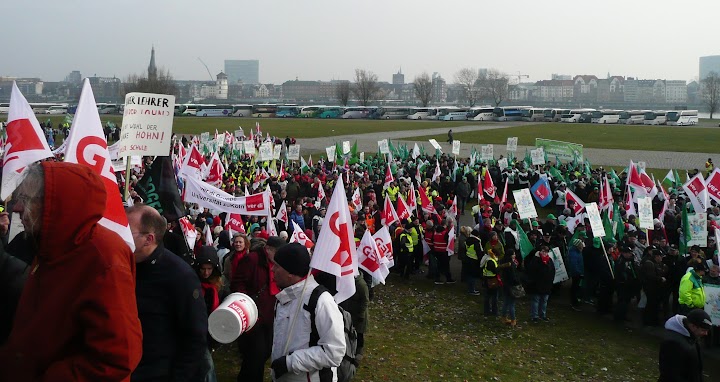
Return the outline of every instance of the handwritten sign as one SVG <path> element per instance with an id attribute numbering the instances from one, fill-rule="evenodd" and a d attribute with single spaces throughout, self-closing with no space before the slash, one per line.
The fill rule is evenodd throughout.
<path id="1" fill-rule="evenodd" d="M 517 150 L 518 137 L 508 137 L 507 140 L 507 144 L 506 151 L 511 152 L 516 152 Z"/>
<path id="2" fill-rule="evenodd" d="M 119 157 L 136 156 L 170 156 L 170 150 L 175 101 L 175 96 L 170 95 L 146 93 L 128 93 L 125 98 L 125 105 L 121 132 L 119 152 Z"/>
<path id="3" fill-rule="evenodd" d="M 289 146 L 288 155 L 288 159 L 293 160 L 299 160 L 300 158 L 300 145 L 296 144 L 295 145 L 291 145 Z"/>

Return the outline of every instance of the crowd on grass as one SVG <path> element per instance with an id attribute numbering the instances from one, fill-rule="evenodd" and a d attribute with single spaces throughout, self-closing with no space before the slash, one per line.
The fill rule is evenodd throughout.
<path id="1" fill-rule="evenodd" d="M 617 172 L 577 161 L 548 161 L 545 165 L 533 166 L 529 156 L 481 160 L 477 154 L 465 159 L 441 153 L 410 152 L 406 147 L 392 147 L 389 155 L 369 155 L 361 160 L 357 153 L 339 154 L 333 162 L 321 156 L 316 162 L 287 161 L 284 165 L 218 149 L 225 163 L 220 188 L 231 195 L 272 191 L 273 217 L 284 204 L 289 221 L 257 216 L 242 216 L 242 229 L 228 229 L 229 214 L 190 204 L 184 205 L 186 217 L 197 232 L 194 246 L 188 244 L 177 217 L 166 214 L 167 230 L 159 230 L 158 248 L 171 252 L 192 268 L 203 299 L 202 314 L 169 318 L 170 329 L 156 323 L 151 328 L 173 338 L 184 330 L 206 332 L 185 345 L 204 349 L 182 362 L 195 362 L 203 376 L 192 379 L 188 373 L 185 380 L 214 380 L 212 353 L 217 344 L 207 334 L 207 324 L 187 321 L 210 315 L 229 293 L 242 292 L 253 298 L 259 310 L 258 323 L 235 342 L 242 364 L 237 381 L 263 381 L 266 362 L 270 360 L 275 377 L 305 371 L 293 361 L 270 359 L 276 353 L 277 304 L 291 284 L 278 282 L 278 268 L 287 271 L 284 275 L 301 275 L 306 264 L 296 264 L 294 260 L 275 260 L 276 253 L 285 253 L 295 225 L 315 242 L 326 223 L 327 205 L 339 178 L 343 179 L 357 245 L 368 230 L 373 235 L 386 226 L 392 236 L 394 264 L 387 282 L 424 279 L 441 289 L 460 280 L 465 286 L 457 291 L 482 298 L 484 316 L 495 317 L 507 326 L 520 331 L 522 322 L 540 326 L 552 321 L 552 303 L 561 285 L 555 281 L 564 266 L 571 308 L 580 311 L 592 306 L 599 316 L 607 315 L 621 323 L 632 319 L 633 305 L 641 311 L 639 319 L 646 326 L 660 326 L 705 305 L 704 285 L 720 283 L 714 230 L 720 228 L 720 207 L 713 205 L 708 211 L 708 241 L 703 245 L 687 246 L 682 213 L 693 207 L 677 182 L 653 199 L 653 230 L 640 230 L 633 201 L 626 198 L 628 170 Z M 356 280 L 356 295 L 340 304 L 351 316 L 357 335 L 356 364 L 363 364 L 364 334 L 368 329 L 368 308 L 379 281 L 364 270 Z M 546 179 L 552 199 L 542 218 L 521 219 L 511 191 L 530 187 Z M 577 206 L 576 200 L 587 203 L 614 200 L 605 206 L 609 230 L 604 238 L 594 236 L 585 212 Z M 419 205 L 410 216 L 385 225 L 383 210 L 387 199 L 396 209 L 401 201 L 425 199 L 431 204 Z M 144 377 L 177 361 L 173 343 L 149 343 L 144 341 L 143 346 L 160 352 L 159 366 L 143 364 Z M 147 201 L 138 186 L 154 163 L 149 157 L 131 176 L 133 214 Z M 20 236 L 6 245 L 6 252 L 28 265 L 36 263 L 35 252 Z M 144 313 L 165 315 L 171 307 L 154 305 L 158 300 L 142 300 L 138 294 L 139 319 L 145 327 Z M 311 277 L 333 294 L 336 289 L 334 276 L 315 271 Z M 2 341 L 8 338 L 13 324 L 12 314 L 3 315 Z M 138 277 L 160 277 L 138 262 Z M 516 300 L 529 299 L 529 312 L 516 311 Z M 267 138 L 287 149 L 295 139 Z M 717 326 L 707 345 L 718 346 Z M 194 139 L 181 138 L 183 149 L 189 149 Z M 155 265 L 157 247 L 146 254 Z M 258 181 L 260 170 L 271 174 L 267 180 Z M 450 262 L 460 262 L 460 273 L 454 273 Z M 611 190 L 612 199 L 600 192 L 602 188 Z M 361 204 L 349 198 L 358 191 Z M 497 189 L 484 188 L 490 178 Z M 167 338 L 144 333 L 146 339 Z M 207 153 L 204 159 L 209 162 L 213 153 Z M 273 223 L 278 236 L 271 235 Z M 181 180 L 174 186 L 184 187 Z M 139 374 L 132 380 L 143 380 Z"/>

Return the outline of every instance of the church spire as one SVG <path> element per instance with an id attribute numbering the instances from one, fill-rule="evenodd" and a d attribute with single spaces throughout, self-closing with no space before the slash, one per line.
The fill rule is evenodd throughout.
<path id="1" fill-rule="evenodd" d="M 153 44 L 151 51 L 151 55 L 150 62 L 148 68 L 148 79 L 157 79 L 157 70 L 155 62 L 155 55 L 154 46 Z"/>

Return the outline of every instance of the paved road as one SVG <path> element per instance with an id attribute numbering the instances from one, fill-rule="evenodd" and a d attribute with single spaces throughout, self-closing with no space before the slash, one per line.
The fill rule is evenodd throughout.
<path id="1" fill-rule="evenodd" d="M 602 149 L 585 148 L 584 153 L 594 166 L 598 165 L 618 167 L 626 167 L 630 160 L 636 161 L 645 161 L 648 168 L 675 169 L 689 169 L 702 168 L 707 158 L 714 158 L 715 163 L 720 161 L 720 155 L 711 153 L 698 153 Z M 336 136 L 324 138 L 304 139 L 300 142 L 303 152 L 324 152 L 325 147 L 344 140 L 357 141 L 359 150 L 367 152 L 377 152 L 377 141 L 386 138 L 396 141 L 401 141 L 410 147 L 414 144 L 413 137 L 448 134 L 448 127 L 438 128 L 351 135 Z M 509 122 L 483 125 L 452 127 L 454 133 L 498 129 L 530 125 L 526 122 Z M 460 156 L 469 157 L 472 145 L 479 150 L 480 144 L 461 144 Z M 505 145 L 494 145 L 495 156 L 506 155 Z M 428 141 L 417 141 L 418 145 L 424 146 L 426 152 L 435 152 Z M 518 146 L 517 156 L 524 157 L 526 149 L 531 149 L 535 147 Z M 451 152 L 451 146 L 446 142 L 439 142 L 446 153 Z"/>

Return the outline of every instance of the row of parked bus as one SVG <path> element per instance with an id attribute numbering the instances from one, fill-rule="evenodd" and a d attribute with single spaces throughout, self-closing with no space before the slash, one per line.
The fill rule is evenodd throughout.
<path id="1" fill-rule="evenodd" d="M 482 106 L 467 108 L 451 106 L 429 107 L 394 106 L 390 107 L 366 106 L 355 106 L 351 107 L 316 105 L 307 106 L 270 104 L 242 105 L 184 104 L 175 106 L 175 115 L 188 115 L 204 117 L 224 116 L 266 118 L 303 118 L 376 119 L 388 119 L 433 120 L 456 121 L 468 120 L 477 121 L 515 121 L 616 124 L 673 125 L 682 126 L 698 124 L 698 110 L 600 110 L 584 108 L 576 109 L 539 108 L 529 106 L 510 106 L 504 107 Z"/>

